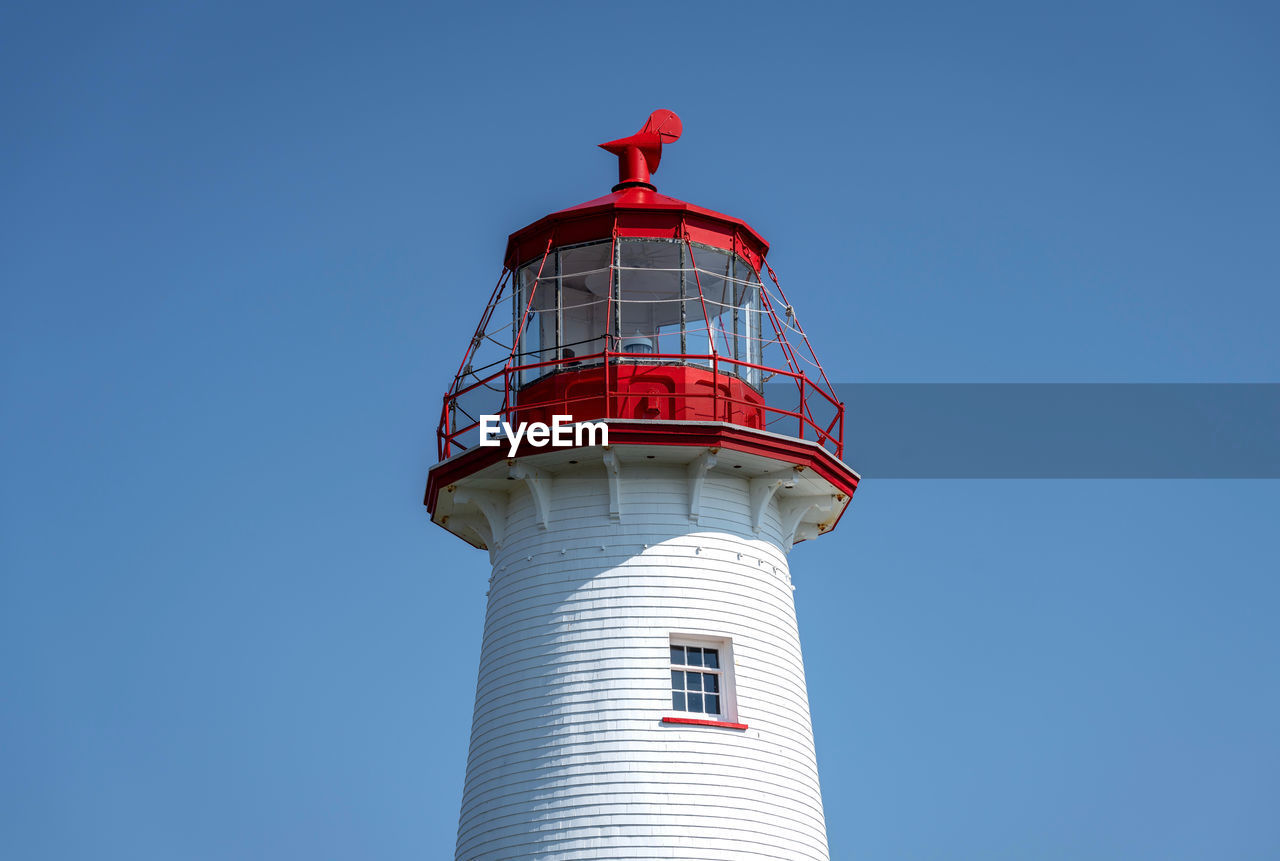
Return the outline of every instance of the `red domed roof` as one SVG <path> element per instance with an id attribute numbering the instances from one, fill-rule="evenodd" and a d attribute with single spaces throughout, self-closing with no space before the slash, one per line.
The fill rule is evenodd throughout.
<path id="1" fill-rule="evenodd" d="M 743 220 L 664 195 L 644 186 L 631 186 L 546 216 L 510 235 L 505 258 L 506 265 L 513 270 L 525 262 L 541 258 L 549 243 L 557 247 L 610 238 L 614 235 L 632 237 L 684 238 L 734 252 L 745 258 L 758 270 L 769 248 L 768 242 Z"/>

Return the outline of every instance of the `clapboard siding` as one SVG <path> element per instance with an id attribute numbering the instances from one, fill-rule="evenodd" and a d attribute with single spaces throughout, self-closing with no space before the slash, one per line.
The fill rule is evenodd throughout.
<path id="1" fill-rule="evenodd" d="M 532 859 L 698 859 L 828 859 L 827 846 L 804 674 L 788 566 L 776 505 L 766 511 L 759 534 L 751 528 L 747 481 L 714 473 L 705 480 L 697 523 L 690 518 L 684 469 L 655 464 L 622 466 L 621 518 L 609 517 L 610 491 L 602 469 L 584 468 L 582 477 L 556 477 L 546 528 L 524 483 L 512 482 L 502 545 L 494 553 L 456 855 L 457 861 Z M 731 639 L 737 720 L 750 725 L 746 731 L 661 724 L 671 711 L 667 644 L 672 632 Z"/>

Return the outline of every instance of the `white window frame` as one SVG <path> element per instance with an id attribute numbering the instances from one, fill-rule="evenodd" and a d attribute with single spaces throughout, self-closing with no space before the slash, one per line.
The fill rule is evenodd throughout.
<path id="1" fill-rule="evenodd" d="M 732 723 L 738 722 L 733 650 L 733 644 L 730 638 L 694 633 L 672 632 L 668 639 L 667 659 L 669 670 L 696 671 L 704 673 L 715 673 L 719 680 L 720 711 L 718 715 L 684 710 L 676 710 L 671 702 L 670 672 L 667 676 L 667 697 L 666 708 L 675 716 Z M 670 647 L 678 646 L 717 649 L 719 667 L 714 669 L 693 667 L 670 663 Z"/>

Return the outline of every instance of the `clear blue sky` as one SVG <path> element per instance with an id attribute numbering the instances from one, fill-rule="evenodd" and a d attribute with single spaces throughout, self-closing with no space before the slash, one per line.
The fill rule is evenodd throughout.
<path id="1" fill-rule="evenodd" d="M 615 161 L 593 145 L 634 131 L 654 107 L 678 110 L 687 129 L 656 175 L 661 191 L 745 218 L 774 243 L 772 257 L 832 378 L 841 381 L 1279 381 L 1280 17 L 1267 3 L 887 4 L 306 4 L 302 3 L 8 4 L 0 13 L 0 324 L 4 457 L 0 502 L 0 856 L 12 859 L 414 859 L 451 857 L 481 631 L 487 559 L 429 523 L 420 503 L 440 397 L 498 272 L 506 233 L 545 213 L 607 192 Z M 1280 483 L 1260 481 L 866 481 L 838 532 L 793 553 L 832 851 L 836 859 L 1273 859 L 1280 856 L 1280 581 L 1276 578 Z"/>

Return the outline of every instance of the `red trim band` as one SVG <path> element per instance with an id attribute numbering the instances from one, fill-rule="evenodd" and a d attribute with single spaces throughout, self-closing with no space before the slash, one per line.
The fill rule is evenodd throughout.
<path id="1" fill-rule="evenodd" d="M 696 719 L 673 717 L 663 717 L 661 721 L 665 724 L 675 724 L 705 726 L 739 730 L 744 730 L 748 729 L 748 724 L 700 719 Z"/>
<path id="2" fill-rule="evenodd" d="M 811 469 L 838 490 L 852 496 L 860 480 L 859 476 L 833 454 L 814 442 L 722 423 L 708 422 L 671 423 L 649 422 L 631 422 L 612 418 L 609 422 L 611 445 L 662 445 L 710 448 L 718 447 L 772 458 L 791 465 Z M 429 472 L 424 503 L 430 513 L 434 515 L 439 492 L 474 473 L 507 459 L 506 452 L 499 446 L 470 449 L 434 465 Z M 847 510 L 846 506 L 832 525 L 833 530 Z"/>
<path id="3" fill-rule="evenodd" d="M 548 215 L 510 235 L 504 259 L 513 270 L 540 252 L 549 235 L 554 231 L 557 247 L 591 241 L 608 241 L 614 230 L 621 236 L 651 238 L 681 238 L 686 229 L 692 240 L 743 255 L 758 271 L 770 245 L 752 228 L 740 219 L 661 194 L 644 187 L 631 187 Z"/>
<path id="4" fill-rule="evenodd" d="M 812 469 L 839 490 L 852 496 L 860 478 L 833 454 L 814 442 L 722 423 L 710 422 L 669 423 L 653 422 L 630 423 L 620 419 L 608 419 L 611 445 L 656 445 L 725 448 L 776 459 L 791 465 Z M 441 489 L 462 480 L 472 474 L 508 458 L 502 446 L 472 448 L 434 465 L 429 472 L 424 504 L 434 514 L 436 499 Z"/>

